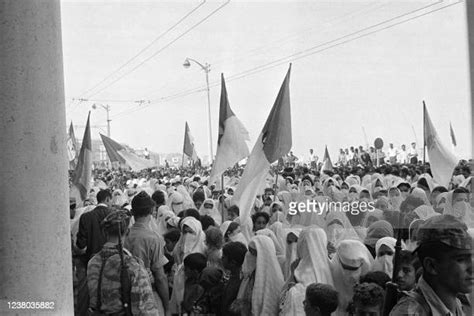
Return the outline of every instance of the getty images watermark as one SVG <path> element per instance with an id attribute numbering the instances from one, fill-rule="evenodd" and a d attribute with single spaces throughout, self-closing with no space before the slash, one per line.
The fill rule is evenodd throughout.
<path id="1" fill-rule="evenodd" d="M 299 212 L 313 212 L 319 215 L 325 214 L 327 210 L 333 210 L 345 212 L 351 212 L 349 213 L 356 216 L 363 212 L 372 212 L 375 210 L 374 201 L 367 201 L 338 202 L 328 201 L 327 200 L 323 202 L 314 200 L 308 200 L 303 202 L 289 202 L 289 215 L 295 215 Z"/>

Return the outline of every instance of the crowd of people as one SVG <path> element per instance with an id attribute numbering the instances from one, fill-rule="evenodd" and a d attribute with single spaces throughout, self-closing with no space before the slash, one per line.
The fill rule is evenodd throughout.
<path id="1" fill-rule="evenodd" d="M 334 161 L 336 166 L 355 166 L 359 165 L 368 166 L 376 166 L 386 164 L 417 164 L 423 160 L 423 157 L 420 157 L 416 142 L 411 142 L 409 150 L 405 144 L 403 144 L 399 148 L 395 148 L 391 142 L 387 150 L 377 149 L 372 146 L 364 148 L 363 146 L 351 146 L 348 148 L 340 148 L 337 160 Z M 321 168 L 324 162 L 324 156 L 321 160 L 316 154 L 313 149 L 310 149 L 308 154 L 302 158 L 297 157 L 291 152 L 286 156 L 281 158 L 281 163 L 285 163 L 290 165 L 305 164 L 313 168 Z"/>
<path id="2" fill-rule="evenodd" d="M 294 161 L 286 161 L 286 168 L 276 166 L 272 169 L 261 192 L 256 192 L 250 219 L 246 220 L 233 200 L 243 168 L 238 166 L 228 170 L 217 183 L 208 183 L 209 168 L 159 168 L 135 173 L 124 170 L 94 170 L 94 180 L 87 199 L 70 198 L 71 240 L 73 250 L 75 313 L 79 315 L 389 315 L 472 315 L 471 303 L 474 278 L 472 264 L 472 237 L 474 230 L 474 216 L 471 203 L 471 171 L 469 161 L 460 161 L 448 186 L 441 186 L 434 182 L 429 166 L 414 160 L 398 160 L 390 153 L 380 166 L 348 158 L 331 170 L 319 171 L 317 159 L 297 166 Z M 294 206 L 309 201 L 319 202 L 315 212 L 289 212 Z M 368 212 L 360 209 L 361 201 L 374 206 Z M 350 211 L 343 210 L 342 203 L 350 203 Z"/>

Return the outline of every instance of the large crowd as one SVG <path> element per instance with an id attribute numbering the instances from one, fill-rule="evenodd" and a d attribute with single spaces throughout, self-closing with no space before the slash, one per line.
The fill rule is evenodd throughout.
<path id="1" fill-rule="evenodd" d="M 261 191 L 256 193 L 250 220 L 244 220 L 233 198 L 244 168 L 237 165 L 228 171 L 215 183 L 208 183 L 210 169 L 205 167 L 159 168 L 133 172 L 123 169 L 94 170 L 90 193 L 85 200 L 70 198 L 71 241 L 73 251 L 75 315 L 389 315 L 472 315 L 471 303 L 474 278 L 472 264 L 472 237 L 474 230 L 474 215 L 471 203 L 471 175 L 470 162 L 460 161 L 448 186 L 442 186 L 433 181 L 429 165 L 410 158 L 399 160 L 400 152 L 390 151 L 374 164 L 369 152 L 342 151 L 331 170 L 321 170 L 321 163 L 311 150 L 308 161 L 299 161 L 292 153 L 273 166 Z M 299 205 L 317 201 L 315 211 L 302 211 Z M 372 207 L 365 210 L 360 209 L 363 202 Z M 349 203 L 350 210 L 343 209 L 344 203 Z"/>

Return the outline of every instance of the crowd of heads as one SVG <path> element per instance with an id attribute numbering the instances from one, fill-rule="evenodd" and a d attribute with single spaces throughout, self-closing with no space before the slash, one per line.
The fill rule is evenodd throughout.
<path id="1" fill-rule="evenodd" d="M 378 167 L 368 164 L 342 164 L 324 172 L 309 164 L 274 166 L 261 192 L 256 192 L 251 212 L 242 212 L 233 198 L 236 192 L 243 169 L 237 166 L 229 171 L 216 183 L 209 183 L 209 169 L 167 168 L 148 170 L 137 173 L 121 170 L 94 170 L 95 183 L 90 195 L 83 201 L 71 199 L 71 228 L 82 214 L 89 212 L 100 203 L 115 211 L 100 224 L 107 239 L 117 235 L 126 239 L 129 228 L 142 219 L 149 219 L 149 229 L 163 240 L 163 250 L 168 261 L 164 268 L 168 278 L 170 295 L 177 305 L 177 312 L 212 312 L 218 315 L 243 315 L 247 312 L 260 315 L 282 314 L 287 315 L 381 315 L 387 296 L 387 283 L 396 283 L 399 293 L 415 290 L 420 283 L 426 282 L 434 288 L 456 294 L 468 294 L 472 286 L 472 247 L 469 243 L 474 226 L 474 216 L 471 205 L 471 170 L 467 162 L 461 160 L 448 184 L 437 184 L 433 179 L 429 164 L 384 164 Z M 289 212 L 291 203 L 309 202 L 371 202 L 374 210 L 365 212 L 344 212 L 336 204 L 320 212 Z"/>

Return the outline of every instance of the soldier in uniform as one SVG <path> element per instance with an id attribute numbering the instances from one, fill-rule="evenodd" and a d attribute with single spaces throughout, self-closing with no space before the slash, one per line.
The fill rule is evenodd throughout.
<path id="1" fill-rule="evenodd" d="M 119 210 L 108 215 L 101 224 L 106 237 L 106 242 L 101 251 L 91 258 L 88 264 L 87 273 L 87 279 L 90 297 L 89 310 L 92 316 L 93 315 L 158 315 L 158 311 L 155 302 L 149 276 L 143 262 L 138 258 L 131 255 L 131 253 L 122 247 L 122 239 L 127 231 L 130 221 L 130 216 L 127 211 Z"/>
<path id="2" fill-rule="evenodd" d="M 403 296 L 391 311 L 390 315 L 448 315 L 452 316 L 471 315 L 471 309 L 466 295 L 470 293 L 474 279 L 472 261 L 472 239 L 467 230 L 467 226 L 451 215 L 440 215 L 428 219 L 418 230 L 417 238 L 419 245 L 416 251 L 423 269 L 423 273 L 413 291 L 403 292 Z"/>

